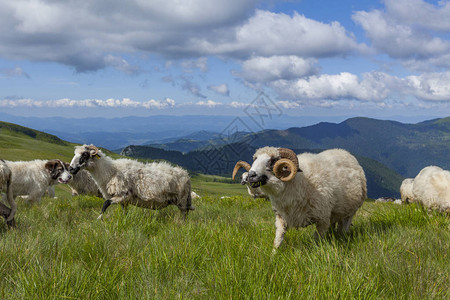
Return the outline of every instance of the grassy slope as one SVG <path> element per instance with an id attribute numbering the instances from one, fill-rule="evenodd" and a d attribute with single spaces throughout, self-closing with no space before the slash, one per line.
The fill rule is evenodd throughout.
<path id="1" fill-rule="evenodd" d="M 356 215 L 350 236 L 330 236 L 317 242 L 312 238 L 314 227 L 288 231 L 283 245 L 275 256 L 271 255 L 274 232 L 274 219 L 269 202 L 248 197 L 244 186 L 237 184 L 226 184 L 224 178 L 199 175 L 193 177 L 193 189 L 203 197 L 194 201 L 197 210 L 191 212 L 188 219 L 184 224 L 176 207 L 153 211 L 132 207 L 125 216 L 117 205 L 110 208 L 102 221 L 95 220 L 102 206 L 102 199 L 90 197 L 71 197 L 67 189 L 57 188 L 58 199 L 44 198 L 39 206 L 30 206 L 20 201 L 17 214 L 17 228 L 7 231 L 2 220 L 0 228 L 0 299 L 120 299 L 124 298 L 147 299 L 198 298 L 206 299 L 253 298 L 303 298 L 426 299 L 442 299 L 450 297 L 448 289 L 450 250 L 450 218 L 434 213 L 429 213 L 414 205 L 405 206 L 366 202 Z M 42 158 L 55 157 L 70 159 L 74 146 L 61 147 L 1 130 L 0 135 L 0 154 L 11 160 L 25 154 L 33 158 L 41 152 Z M 5 147 L 4 142 L 15 149 Z"/>
<path id="2" fill-rule="evenodd" d="M 125 216 L 119 206 L 111 207 L 103 221 L 96 220 L 101 204 L 101 199 L 86 197 L 71 198 L 59 192 L 59 199 L 44 199 L 40 206 L 30 207 L 19 202 L 18 227 L 13 230 L 0 230 L 0 265 L 0 299 L 49 299 L 53 298 L 86 299 L 115 299 L 132 298 L 136 299 L 211 298 L 227 299 L 234 298 L 309 298 L 418 299 L 443 299 L 450 296 L 448 289 L 450 251 L 450 219 L 433 213 L 429 214 L 414 205 L 406 206 L 368 202 L 358 211 L 350 236 L 334 236 L 315 242 L 313 238 L 313 227 L 288 231 L 283 245 L 275 256 L 270 255 L 274 231 L 274 219 L 269 202 L 238 196 L 221 199 L 217 196 L 204 196 L 194 202 L 197 209 L 191 212 L 186 223 L 181 220 L 178 209 L 171 207 L 158 212 L 132 207 Z"/>

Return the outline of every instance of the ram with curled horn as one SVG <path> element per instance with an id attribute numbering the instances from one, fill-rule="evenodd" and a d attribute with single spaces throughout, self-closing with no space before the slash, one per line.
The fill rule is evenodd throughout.
<path id="1" fill-rule="evenodd" d="M 276 231 L 274 243 L 274 249 L 278 248 L 282 242 L 286 231 L 288 227 L 305 227 L 312 224 L 316 224 L 317 236 L 321 236 L 331 227 L 336 227 L 339 231 L 348 232 L 354 215 L 367 197 L 366 178 L 363 170 L 354 156 L 342 149 L 330 149 L 317 154 L 307 153 L 296 155 L 294 151 L 285 148 L 263 147 L 255 152 L 252 166 L 240 160 L 233 169 L 233 180 L 239 168 L 244 168 L 248 171 L 246 180 L 249 187 L 254 189 L 258 188 L 270 199 L 276 218 Z"/>

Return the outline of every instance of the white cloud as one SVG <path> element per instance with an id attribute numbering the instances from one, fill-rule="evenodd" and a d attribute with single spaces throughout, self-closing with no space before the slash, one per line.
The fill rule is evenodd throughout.
<path id="1" fill-rule="evenodd" d="M 385 0 L 384 2 L 386 9 L 390 16 L 405 24 L 416 26 L 432 30 L 446 32 L 450 31 L 450 3 L 447 1 L 438 1 L 436 5 L 422 0 Z"/>
<path id="2" fill-rule="evenodd" d="M 212 85 L 208 86 L 208 89 L 213 91 L 218 94 L 226 96 L 229 96 L 230 92 L 227 84 L 223 84 L 219 85 Z"/>
<path id="3" fill-rule="evenodd" d="M 244 103 L 236 101 L 232 101 L 230 104 L 231 107 L 236 108 L 244 108 L 249 106 L 251 104 L 245 103 Z"/>
<path id="4" fill-rule="evenodd" d="M 450 2 L 439 1 L 438 4 L 433 4 L 420 0 L 384 0 L 385 4 L 386 10 L 358 11 L 353 14 L 353 20 L 362 27 L 369 38 L 374 48 L 379 53 L 384 53 L 397 60 L 410 70 L 418 70 L 427 72 L 433 70 L 449 69 L 450 43 L 448 36 L 450 32 Z"/>
<path id="5" fill-rule="evenodd" d="M 297 108 L 301 106 L 300 104 L 296 102 L 286 101 L 278 101 L 277 104 L 286 109 L 288 109 Z"/>
<path id="6" fill-rule="evenodd" d="M 244 79 L 253 83 L 261 82 L 261 83 L 283 79 L 288 79 L 299 78 L 315 74 L 319 71 L 314 65 L 318 62 L 314 59 L 303 59 L 303 58 L 291 55 L 289 56 L 254 57 L 243 62 L 242 67 L 242 72 L 237 74 Z"/>
<path id="7" fill-rule="evenodd" d="M 374 46 L 378 51 L 386 53 L 393 57 L 397 58 L 426 57 L 445 54 L 450 51 L 450 42 L 439 37 L 431 35 L 431 33 L 419 30 L 407 25 L 397 22 L 381 11 L 376 10 L 371 12 L 365 12 L 361 11 L 354 14 L 353 19 L 362 26 L 371 40 Z"/>
<path id="8" fill-rule="evenodd" d="M 156 100 L 152 99 L 144 102 L 135 101 L 128 98 L 123 98 L 122 100 L 109 98 L 105 100 L 95 99 L 74 100 L 72 99 L 64 98 L 64 99 L 41 101 L 30 99 L 20 99 L 14 100 L 6 99 L 0 100 L 0 107 L 14 108 L 15 107 L 34 107 L 67 108 L 79 107 L 92 108 L 96 107 L 113 108 L 131 108 L 160 109 L 175 107 L 175 102 L 173 99 L 167 98 L 163 101 Z"/>
<path id="9" fill-rule="evenodd" d="M 220 102 L 216 102 L 212 100 L 209 100 L 205 101 L 199 101 L 196 103 L 194 103 L 198 106 L 205 106 L 211 108 L 213 108 L 220 105 L 222 105 L 224 104 Z"/>
<path id="10" fill-rule="evenodd" d="M 410 93 L 419 99 L 427 101 L 450 101 L 450 72 L 446 72 L 444 73 L 430 73 L 424 74 L 417 76 L 409 76 L 404 79 L 406 87 Z"/>
<path id="11" fill-rule="evenodd" d="M 253 56 L 280 56 L 293 55 L 305 57 L 325 57 L 348 54 L 357 51 L 364 50 L 365 46 L 358 44 L 352 34 L 347 32 L 343 26 L 336 22 L 327 24 L 310 19 L 296 13 L 290 15 L 260 10 L 255 10 L 256 0 L 196 0 L 184 2 L 173 0 L 112 2 L 104 0 L 89 1 L 81 5 L 75 1 L 57 1 L 43 0 L 21 1 L 7 1 L 1 0 L 0 5 L 0 55 L 9 59 L 21 59 L 33 61 L 55 62 L 72 66 L 79 72 L 98 70 L 109 66 L 128 73 L 133 73 L 139 70 L 125 59 L 123 54 L 131 55 L 154 54 L 179 59 L 190 58 L 182 63 L 187 69 L 198 68 L 204 72 L 207 68 L 205 56 L 218 55 L 225 58 L 240 58 L 247 59 Z"/>
<path id="12" fill-rule="evenodd" d="M 365 101 L 375 101 L 383 99 L 387 97 L 387 88 L 384 82 L 380 82 L 375 79 L 373 75 L 367 75 L 362 81 L 357 75 L 345 72 L 335 75 L 328 75 L 312 76 L 306 79 L 290 80 L 280 80 L 276 81 L 271 84 L 280 94 L 291 99 L 353 99 Z"/>
<path id="13" fill-rule="evenodd" d="M 366 102 L 377 102 L 381 105 L 390 105 L 385 101 L 393 99 L 407 99 L 412 97 L 424 101 L 433 101 L 450 102 L 450 72 L 436 73 L 425 73 L 421 75 L 407 76 L 403 78 L 397 77 L 381 72 L 369 72 L 359 76 L 349 73 L 342 73 L 335 75 L 328 75 L 312 76 L 307 79 L 289 80 L 283 80 L 275 81 L 271 83 L 273 87 L 282 97 L 302 103 L 307 103 L 312 101 L 335 100 L 354 100 Z M 280 101 L 280 105 L 290 105 L 289 102 Z"/>

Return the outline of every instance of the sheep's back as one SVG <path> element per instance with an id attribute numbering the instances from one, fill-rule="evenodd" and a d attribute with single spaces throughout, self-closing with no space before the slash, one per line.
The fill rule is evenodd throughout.
<path id="1" fill-rule="evenodd" d="M 444 210 L 450 207 L 450 172 L 442 169 L 436 166 L 429 166 L 421 170 L 414 180 L 413 193 L 414 198 L 416 199 L 425 206 L 429 208 L 436 208 Z"/>
<path id="2" fill-rule="evenodd" d="M 364 172 L 355 157 L 345 150 L 339 149 L 330 149 L 317 154 L 313 154 L 307 153 L 298 155 L 300 169 L 303 171 L 303 175 L 308 184 L 304 188 L 306 189 L 311 188 L 309 197 L 314 198 L 319 197 L 318 201 L 323 201 L 331 205 L 333 211 L 345 213 L 348 209 L 361 206 L 366 197 L 366 180 Z"/>
<path id="3" fill-rule="evenodd" d="M 179 167 L 175 167 L 165 162 L 144 164 L 136 161 L 128 160 L 119 163 L 117 166 L 123 173 L 133 188 L 133 192 L 140 198 L 147 200 L 165 201 L 170 200 L 177 200 L 181 197 L 187 197 L 188 193 L 190 193 L 190 179 L 187 171 Z"/>
<path id="4" fill-rule="evenodd" d="M 31 187 L 39 186 L 38 190 L 45 190 L 47 186 L 50 176 L 49 172 L 46 170 L 45 165 L 47 161 L 41 160 L 35 160 L 31 161 L 7 161 L 7 164 L 11 171 L 12 175 L 12 182 L 11 186 L 15 196 L 20 195 L 27 195 L 30 191 Z"/>

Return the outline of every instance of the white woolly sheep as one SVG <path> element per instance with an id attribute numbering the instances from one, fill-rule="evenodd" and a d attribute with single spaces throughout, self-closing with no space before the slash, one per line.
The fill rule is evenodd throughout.
<path id="1" fill-rule="evenodd" d="M 333 149 L 324 151 L 318 154 L 306 153 L 297 156 L 292 150 L 284 148 L 266 147 L 257 150 L 253 156 L 254 162 L 248 170 L 248 181 L 253 188 L 260 187 L 264 194 L 269 196 L 273 208 L 276 212 L 276 233 L 274 241 L 274 249 L 278 248 L 282 242 L 287 227 L 305 227 L 312 224 L 316 224 L 317 234 L 321 236 L 332 226 L 338 225 L 338 230 L 347 232 L 351 224 L 352 218 L 367 197 L 366 178 L 363 170 L 354 156 L 342 149 Z M 233 180 L 238 169 L 242 167 L 242 163 L 238 162 L 233 172 Z"/>
<path id="2" fill-rule="evenodd" d="M 3 191 L 5 194 L 7 203 L 11 206 L 9 208 L 0 202 L 0 214 L 6 219 L 7 225 L 11 226 L 15 224 L 14 218 L 17 206 L 13 196 L 11 185 L 12 181 L 12 173 L 10 169 L 4 160 L 0 160 L 0 195 Z"/>
<path id="3" fill-rule="evenodd" d="M 413 188 L 413 199 L 430 209 L 435 209 L 444 212 L 450 213 L 450 172 L 439 167 L 435 166 L 429 166 L 422 169 L 414 179 Z"/>
<path id="4" fill-rule="evenodd" d="M 414 202 L 413 195 L 413 185 L 414 179 L 412 178 L 407 178 L 403 180 L 401 186 L 400 185 L 401 202 L 404 204 L 406 204 Z"/>
<path id="5" fill-rule="evenodd" d="M 102 153 L 103 152 L 93 145 L 85 145 L 75 147 L 74 156 L 70 164 L 70 170 L 75 175 L 81 168 L 85 168 L 91 174 L 102 194 L 105 200 L 99 220 L 107 208 L 112 204 L 121 204 L 124 209 L 129 204 L 144 208 L 155 209 L 161 209 L 170 205 L 176 205 L 186 218 L 189 210 L 193 210 L 191 203 L 191 185 L 189 176 L 186 170 L 179 167 L 174 167 L 165 162 L 145 164 L 134 160 L 126 159 L 122 159 L 114 160 Z"/>

